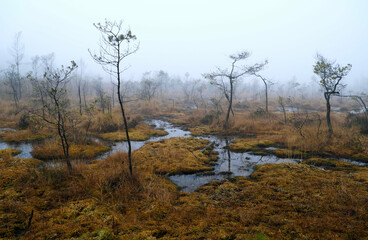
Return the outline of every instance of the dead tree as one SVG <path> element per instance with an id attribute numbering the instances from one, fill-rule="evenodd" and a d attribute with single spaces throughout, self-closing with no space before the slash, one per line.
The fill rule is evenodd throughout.
<path id="1" fill-rule="evenodd" d="M 269 80 L 265 78 L 265 77 L 261 75 L 256 72 L 252 72 L 251 74 L 262 80 L 265 86 L 265 110 L 267 114 L 268 112 L 268 86 L 272 84 L 274 84 Z"/>
<path id="2" fill-rule="evenodd" d="M 140 82 L 140 87 L 141 87 L 140 91 L 140 95 L 141 99 L 146 100 L 147 100 L 149 103 L 154 96 L 155 96 L 156 92 L 160 85 L 159 82 L 154 79 L 155 78 L 150 77 L 150 72 L 145 72 L 147 73 L 144 73 L 142 78 Z"/>
<path id="3" fill-rule="evenodd" d="M 202 75 L 206 78 L 210 80 L 210 83 L 220 89 L 228 102 L 228 107 L 224 127 L 227 128 L 231 111 L 234 114 L 232 111 L 232 107 L 234 92 L 234 84 L 241 79 L 244 75 L 248 75 L 252 73 L 256 73 L 263 69 L 263 67 L 267 64 L 267 60 L 263 63 L 258 63 L 251 66 L 244 66 L 246 65 L 238 66 L 239 62 L 247 59 L 250 55 L 250 53 L 246 51 L 235 54 L 229 56 L 231 60 L 231 65 L 230 69 L 222 69 L 218 67 L 216 71 Z"/>
<path id="4" fill-rule="evenodd" d="M 14 65 L 16 86 L 17 96 L 18 100 L 20 100 L 22 96 L 22 80 L 20 74 L 20 66 L 24 56 L 24 46 L 21 42 L 21 32 L 19 32 L 15 35 L 14 40 L 14 42 L 12 47 L 10 50 L 10 52 L 13 58 L 13 64 L 11 65 Z"/>
<path id="5" fill-rule="evenodd" d="M 365 118 L 366 123 L 368 123 L 368 110 L 366 105 L 362 98 L 363 97 L 361 97 L 357 95 L 339 95 L 339 97 L 343 97 L 350 98 L 358 102 L 358 103 L 363 110 Z"/>
<path id="6" fill-rule="evenodd" d="M 10 90 L 9 94 L 11 94 L 16 108 L 18 110 L 19 102 L 18 83 L 17 82 L 18 76 L 16 71 L 16 67 L 13 63 L 5 72 L 5 85 L 9 86 Z"/>
<path id="7" fill-rule="evenodd" d="M 101 23 L 93 24 L 96 28 L 101 34 L 101 40 L 99 46 L 100 48 L 98 53 L 93 53 L 89 50 L 92 57 L 97 63 L 101 65 L 104 70 L 112 76 L 116 78 L 117 82 L 117 91 L 118 99 L 122 114 L 125 127 L 126 134 L 128 146 L 129 169 L 131 177 L 133 173 L 132 169 L 131 148 L 131 144 L 129 136 L 128 126 L 127 119 L 125 114 L 124 105 L 121 95 L 121 73 L 128 68 L 122 66 L 123 60 L 132 54 L 136 52 L 139 48 L 139 44 L 130 44 L 136 41 L 136 36 L 132 34 L 131 30 L 124 30 L 122 27 L 122 21 L 118 22 L 106 20 L 102 25 Z"/>
<path id="8" fill-rule="evenodd" d="M 84 75 L 83 77 L 84 72 L 85 64 L 83 60 L 84 59 L 80 59 L 79 66 L 80 71 L 79 76 L 77 74 L 76 79 L 77 90 L 79 102 L 79 112 L 81 116 L 82 114 L 82 100 L 81 91 L 82 85 L 84 81 Z"/>
<path id="9" fill-rule="evenodd" d="M 284 119 L 284 124 L 288 123 L 287 122 L 286 114 L 285 105 L 283 99 L 283 97 L 279 96 L 278 102 L 280 105 L 283 113 Z"/>
<path id="10" fill-rule="evenodd" d="M 102 80 L 99 76 L 93 83 L 93 89 L 95 90 L 97 97 L 97 102 L 99 102 L 100 106 L 101 110 L 102 108 L 102 113 L 105 113 L 105 109 L 107 108 L 108 104 L 106 104 L 106 99 L 107 95 L 103 87 Z"/>

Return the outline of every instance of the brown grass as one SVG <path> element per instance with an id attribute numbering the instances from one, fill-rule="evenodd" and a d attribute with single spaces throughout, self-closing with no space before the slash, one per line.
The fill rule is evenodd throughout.
<path id="1" fill-rule="evenodd" d="M 211 155 L 212 151 L 205 151 L 203 154 L 201 151 L 210 141 L 198 139 L 192 137 L 188 138 L 180 137 L 178 138 L 173 138 L 167 139 L 157 142 L 149 142 L 134 153 L 138 165 L 140 169 L 149 169 L 155 173 L 164 174 L 193 173 L 203 171 L 213 170 L 211 166 L 209 166 L 214 159 Z"/>
<path id="2" fill-rule="evenodd" d="M 8 157 L 10 156 L 14 156 L 20 153 L 21 153 L 21 151 L 16 149 L 6 148 L 8 149 L 4 149 L 0 150 L 0 158 Z"/>
<path id="3" fill-rule="evenodd" d="M 232 141 L 232 143 L 228 146 L 230 150 L 234 151 L 243 152 L 252 151 L 256 151 L 260 149 L 261 148 L 263 148 L 275 145 L 275 142 L 261 137 L 256 137 L 258 138 L 243 138 Z"/>
<path id="4" fill-rule="evenodd" d="M 36 145 L 35 144 L 31 155 L 38 159 L 43 160 L 63 159 L 64 155 L 62 147 L 58 141 L 50 140 L 50 141 L 42 143 Z M 71 159 L 78 159 L 82 158 L 91 159 L 100 154 L 109 150 L 110 148 L 101 144 L 93 142 L 92 144 L 88 145 L 72 144 L 70 145 L 69 154 Z"/>
<path id="5" fill-rule="evenodd" d="M 145 123 L 141 123 L 134 128 L 129 129 L 129 136 L 131 141 L 143 141 L 147 140 L 152 136 L 163 136 L 168 134 L 166 131 L 154 129 L 152 127 Z M 100 135 L 102 138 L 115 141 L 125 141 L 127 140 L 125 131 L 118 131 L 114 132 L 104 133 Z"/>
<path id="6" fill-rule="evenodd" d="M 50 131 L 42 130 L 37 132 L 33 132 L 33 131 L 26 129 L 28 130 L 19 130 L 15 132 L 11 131 L 8 131 L 0 133 L 0 135 L 3 139 L 4 141 L 11 142 L 18 142 L 39 140 L 51 137 L 54 135 L 49 132 Z"/>
<path id="7" fill-rule="evenodd" d="M 212 183 L 199 189 L 194 193 L 183 193 L 178 191 L 175 185 L 166 179 L 155 174 L 189 173 L 209 169 L 216 156 L 212 151 L 199 152 L 208 142 L 192 138 L 175 138 L 149 144 L 133 153 L 133 178 L 129 176 L 126 153 L 119 153 L 89 165 L 75 165 L 72 174 L 65 167 L 55 168 L 39 167 L 40 161 L 14 158 L 8 155 L 0 161 L 0 238 L 7 239 L 203 239 L 246 239 L 256 236 L 260 232 L 271 239 L 368 239 L 368 204 L 368 169 L 330 158 L 312 158 L 305 160 L 304 164 L 268 164 L 259 166 L 250 178 L 238 177 Z M 205 125 L 200 122 L 207 113 L 197 110 L 187 114 L 177 107 L 178 112 L 169 115 L 178 117 L 177 121 L 194 128 L 204 135 L 212 129 L 224 134 L 257 135 L 253 138 L 245 138 L 233 143 L 243 148 L 247 146 L 264 147 L 274 143 L 281 145 L 286 156 L 297 151 L 334 156 L 348 156 L 365 160 L 367 152 L 368 140 L 366 136 L 358 135 L 358 129 L 344 127 L 344 116 L 332 115 L 335 133 L 330 139 L 323 121 L 319 132 L 315 122 L 306 124 L 301 130 L 296 128 L 294 120 L 284 125 L 280 114 L 272 114 L 268 118 L 249 113 L 236 113 L 229 129 L 222 130 L 222 122 Z M 92 132 L 98 133 L 105 132 L 112 127 L 121 127 L 123 123 L 116 108 L 111 118 L 100 113 L 93 120 Z M 45 156 L 49 156 L 62 149 L 55 142 L 39 147 L 39 152 L 45 151 Z M 153 114 L 160 115 L 170 108 L 160 103 L 153 103 L 160 110 Z M 32 209 L 34 213 L 31 228 L 26 228 Z M 133 109 L 135 115 L 152 109 Z M 84 151 L 77 146 L 75 151 Z M 327 170 L 315 168 L 322 167 Z"/>

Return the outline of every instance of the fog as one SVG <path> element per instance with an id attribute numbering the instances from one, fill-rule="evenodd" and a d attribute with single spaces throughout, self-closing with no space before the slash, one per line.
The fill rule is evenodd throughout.
<path id="1" fill-rule="evenodd" d="M 57 64 L 67 64 L 72 60 L 82 60 L 87 64 L 86 71 L 89 75 L 99 75 L 106 79 L 108 78 L 99 65 L 95 64 L 89 54 L 87 49 L 98 50 L 99 32 L 94 28 L 93 23 L 103 22 L 105 18 L 112 20 L 124 20 L 124 24 L 129 27 L 139 40 L 140 48 L 136 54 L 126 59 L 125 65 L 130 67 L 123 75 L 124 79 L 139 80 L 144 72 L 163 70 L 174 76 L 183 76 L 188 72 L 192 78 L 202 78 L 201 74 L 211 71 L 217 66 L 226 67 L 229 63 L 228 55 L 245 50 L 251 51 L 250 63 L 268 59 L 269 63 L 263 74 L 279 84 L 295 78 L 298 82 L 310 83 L 313 75 L 313 66 L 317 52 L 344 65 L 348 63 L 352 64 L 352 70 L 344 81 L 351 88 L 359 90 L 367 90 L 368 74 L 367 70 L 368 54 L 368 2 L 363 0 L 349 1 L 318 0 L 312 1 L 266 1 L 212 1 L 171 1 L 167 0 L 149 1 L 116 1 L 110 0 L 98 1 L 26 0 L 6 0 L 1 3 L 0 14 L 0 70 L 5 69 L 11 61 L 10 49 L 14 41 L 14 35 L 18 32 L 22 32 L 22 42 L 25 48 L 25 54 L 21 70 L 25 72 L 30 70 L 31 56 L 55 53 Z"/>

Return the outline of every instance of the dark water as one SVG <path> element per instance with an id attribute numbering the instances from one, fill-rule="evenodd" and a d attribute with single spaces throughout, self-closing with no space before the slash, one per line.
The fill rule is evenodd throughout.
<path id="1" fill-rule="evenodd" d="M 206 137 L 199 137 L 197 138 L 209 140 L 210 142 L 214 142 L 214 150 L 219 153 L 217 162 L 212 172 L 204 174 L 175 175 L 168 177 L 171 181 L 181 188 L 182 191 L 191 192 L 199 187 L 214 181 L 236 176 L 249 176 L 254 170 L 255 166 L 268 163 L 298 163 L 302 160 L 296 159 L 289 159 L 279 158 L 273 155 L 265 156 L 253 155 L 249 153 L 241 153 L 233 152 L 226 148 L 225 147 L 235 139 L 213 136 L 208 136 Z M 145 122 L 156 127 L 156 129 L 161 129 L 167 131 L 169 135 L 163 136 L 151 137 L 148 141 L 158 141 L 174 137 L 187 137 L 192 136 L 190 132 L 181 129 L 166 121 L 160 120 L 149 120 Z M 15 157 L 22 158 L 32 158 L 31 152 L 33 148 L 31 143 L 24 143 L 16 144 L 14 143 L 0 142 L 0 149 L 13 148 L 23 151 Z M 128 152 L 128 146 L 127 142 L 115 142 L 113 145 L 111 150 L 95 159 L 103 159 L 107 157 L 111 154 L 119 151 L 124 152 Z M 42 166 L 55 167 L 64 165 L 64 161 L 48 161 Z M 131 143 L 133 151 L 142 147 L 147 141 L 132 141 Z M 339 159 L 341 160 L 353 163 L 362 166 L 364 166 L 368 164 L 346 159 Z M 86 160 L 73 160 L 73 165 L 89 163 Z M 272 147 L 268 147 L 269 150 L 276 149 Z M 5 129 L 9 131 L 13 131 L 10 129 Z M 6 131 L 1 129 L 0 129 L 0 131 Z"/>
<path id="2" fill-rule="evenodd" d="M 201 139 L 205 139 L 215 143 L 215 148 L 213 149 L 219 153 L 218 157 L 219 157 L 217 164 L 214 166 L 213 175 L 200 175 L 196 174 L 184 175 L 174 175 L 169 177 L 170 180 L 180 187 L 182 191 L 189 192 L 193 191 L 199 187 L 204 185 L 212 181 L 221 180 L 225 178 L 237 176 L 249 176 L 254 170 L 254 166 L 269 163 L 299 163 L 301 160 L 293 159 L 282 159 L 275 156 L 262 156 L 254 155 L 247 153 L 239 153 L 233 152 L 225 148 L 224 147 L 230 143 L 232 139 L 228 138 L 220 138 L 213 136 L 208 137 L 200 137 Z"/>
<path id="3" fill-rule="evenodd" d="M 12 143 L 4 142 L 0 141 L 0 150 L 1 150 L 9 148 L 20 150 L 21 152 L 20 154 L 16 155 L 16 157 L 26 159 L 32 158 L 31 152 L 33 149 L 32 145 L 33 144 L 24 142 L 22 143 Z M 0 132 L 10 131 L 12 132 L 16 132 L 16 129 L 10 128 L 0 128 Z"/>
<path id="4" fill-rule="evenodd" d="M 30 143 L 22 143 L 16 144 L 14 143 L 0 142 L 0 150 L 8 148 L 16 149 L 21 151 L 21 153 L 17 155 L 16 156 L 16 157 L 26 159 L 32 158 L 31 152 L 33 149 L 32 144 Z"/>
<path id="5" fill-rule="evenodd" d="M 191 133 L 188 131 L 183 130 L 178 127 L 176 127 L 172 124 L 168 122 L 161 120 L 147 120 L 146 122 L 147 124 L 155 126 L 156 129 L 160 129 L 164 130 L 169 133 L 168 134 L 164 136 L 151 137 L 149 140 L 145 141 L 131 141 L 131 145 L 132 151 L 138 150 L 140 148 L 144 145 L 145 145 L 147 141 L 158 141 L 174 137 L 189 137 Z M 107 157 L 111 154 L 118 152 L 128 152 L 128 143 L 124 141 L 120 142 L 116 142 L 111 146 L 111 150 L 105 153 L 97 158 L 99 160 L 103 159 Z"/>

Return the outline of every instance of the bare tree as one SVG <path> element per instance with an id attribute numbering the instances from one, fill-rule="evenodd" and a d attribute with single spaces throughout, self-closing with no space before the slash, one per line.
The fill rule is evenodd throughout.
<path id="1" fill-rule="evenodd" d="M 144 73 L 140 83 L 141 86 L 140 93 L 142 99 L 150 101 L 154 96 L 156 93 L 156 92 L 160 85 L 158 81 L 157 81 L 152 77 L 150 76 L 150 72 L 145 72 L 147 73 Z"/>
<path id="2" fill-rule="evenodd" d="M 84 59 L 80 59 L 79 64 L 79 70 L 80 68 L 79 77 L 77 74 L 76 79 L 77 90 L 79 102 L 79 112 L 81 116 L 82 114 L 82 98 L 81 93 L 82 85 L 84 81 L 84 70 L 86 65 L 85 64 L 83 60 Z"/>
<path id="3" fill-rule="evenodd" d="M 106 100 L 107 95 L 103 87 L 102 80 L 99 76 L 92 84 L 97 96 L 97 102 L 99 102 L 101 108 L 103 113 L 105 113 L 105 108 L 107 107 Z"/>
<path id="4" fill-rule="evenodd" d="M 69 171 L 72 171 L 72 167 L 70 162 L 69 149 L 68 125 L 68 121 L 70 121 L 69 110 L 68 112 L 69 101 L 67 95 L 67 91 L 66 86 L 70 80 L 70 75 L 77 67 L 76 63 L 72 61 L 70 66 L 66 67 L 62 66 L 61 69 L 56 69 L 48 68 L 44 74 L 44 79 L 48 83 L 44 85 L 50 101 L 47 101 L 43 107 L 49 113 L 42 116 L 43 120 L 48 123 L 52 126 L 56 126 L 61 142 L 66 163 Z"/>
<path id="5" fill-rule="evenodd" d="M 268 105 L 269 107 L 268 100 L 268 89 L 269 85 L 271 85 L 274 83 L 272 82 L 263 76 L 259 74 L 256 72 L 251 72 L 252 75 L 256 76 L 256 77 L 261 79 L 265 86 L 265 110 L 268 114 Z"/>
<path id="6" fill-rule="evenodd" d="M 250 56 L 250 53 L 246 51 L 229 56 L 231 60 L 231 65 L 230 69 L 222 69 L 218 67 L 216 71 L 206 74 L 202 75 L 207 79 L 209 79 L 211 84 L 214 85 L 220 89 L 228 102 L 228 107 L 224 127 L 228 127 L 229 118 L 230 116 L 230 111 L 234 115 L 232 111 L 232 105 L 234 93 L 234 85 L 239 79 L 245 75 L 258 72 L 263 69 L 263 67 L 267 64 L 267 60 L 263 63 L 258 63 L 251 66 L 246 66 L 244 65 L 238 66 L 238 63 L 246 59 Z"/>
<path id="7" fill-rule="evenodd" d="M 333 134 L 333 130 L 330 117 L 331 107 L 330 102 L 331 96 L 339 94 L 339 91 L 347 85 L 341 83 L 342 79 L 351 71 L 352 65 L 348 63 L 346 66 L 342 67 L 334 61 L 331 61 L 321 55 L 317 54 L 316 60 L 318 60 L 314 66 L 314 73 L 320 77 L 320 84 L 324 91 L 324 97 L 326 101 L 326 115 L 327 123 L 330 135 Z"/>
<path id="8" fill-rule="evenodd" d="M 124 122 L 126 134 L 128 145 L 128 151 L 129 165 L 130 175 L 132 176 L 133 172 L 132 171 L 131 146 L 129 135 L 127 119 L 125 113 L 123 101 L 121 95 L 121 78 L 120 74 L 127 68 L 123 68 L 122 61 L 127 57 L 136 52 L 139 48 L 139 44 L 130 44 L 136 41 L 136 36 L 132 34 L 131 30 L 124 30 L 122 27 L 122 21 L 118 22 L 106 20 L 104 24 L 98 23 L 93 25 L 100 31 L 101 35 L 101 40 L 99 46 L 100 48 L 99 53 L 93 53 L 89 50 L 92 57 L 97 63 L 101 65 L 104 70 L 116 78 L 117 82 L 117 89 L 118 99 L 120 106 Z"/>
<path id="9" fill-rule="evenodd" d="M 284 119 L 284 124 L 288 123 L 287 122 L 286 113 L 285 106 L 284 102 L 283 97 L 279 96 L 278 101 L 278 102 L 281 107 L 283 113 Z"/>
<path id="10" fill-rule="evenodd" d="M 89 88 L 89 83 L 88 79 L 85 79 L 85 81 L 83 81 L 82 87 L 83 97 L 84 107 L 87 108 L 87 104 L 86 95 Z"/>
<path id="11" fill-rule="evenodd" d="M 36 101 L 36 105 L 37 105 L 41 104 L 42 112 L 42 117 L 45 118 L 45 108 L 47 92 L 44 92 L 47 90 L 45 86 L 45 81 L 41 81 L 39 74 L 40 60 L 41 58 L 37 55 L 32 58 L 32 73 L 28 74 L 27 78 L 30 80 L 33 90 L 33 96 L 35 97 Z"/>
<path id="12" fill-rule="evenodd" d="M 22 96 L 22 80 L 20 74 L 20 66 L 24 56 L 24 46 L 21 42 L 21 32 L 19 32 L 15 34 L 13 45 L 11 49 L 10 48 L 10 52 L 13 58 L 13 62 L 12 65 L 14 65 L 15 69 L 15 74 L 16 88 L 18 100 L 20 100 Z"/>
<path id="13" fill-rule="evenodd" d="M 350 98 L 354 100 L 358 103 L 362 110 L 364 114 L 366 124 L 368 124 L 368 110 L 366 105 L 362 97 L 357 95 L 344 95 L 340 94 L 339 97 L 343 98 L 344 97 Z"/>
<path id="14" fill-rule="evenodd" d="M 19 100 L 18 81 L 18 75 L 16 69 L 16 65 L 12 64 L 5 72 L 5 85 L 9 86 L 10 90 L 9 94 L 11 94 L 16 108 L 17 110 L 19 105 Z"/>
<path id="15" fill-rule="evenodd" d="M 195 108 L 198 109 L 197 98 L 196 94 L 197 92 L 197 86 L 200 81 L 201 80 L 195 79 L 189 79 L 189 75 L 190 74 L 186 73 L 186 79 L 182 86 L 183 92 L 185 96 L 185 102 L 192 104 L 190 105 L 194 104 Z"/>

